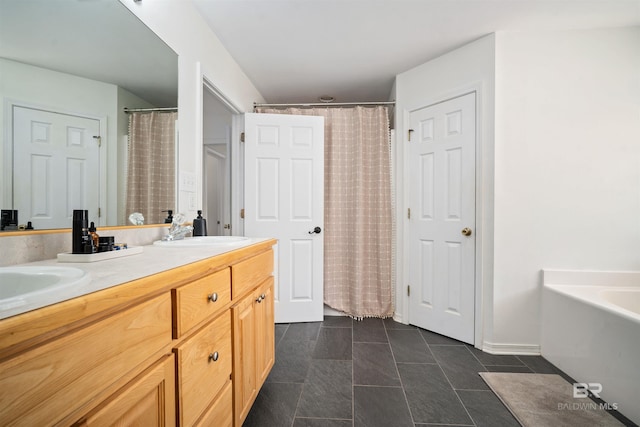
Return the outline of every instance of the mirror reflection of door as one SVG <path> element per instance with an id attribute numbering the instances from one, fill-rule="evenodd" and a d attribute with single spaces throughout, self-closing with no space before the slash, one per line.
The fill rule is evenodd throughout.
<path id="1" fill-rule="evenodd" d="M 204 193 L 205 207 L 204 212 L 207 219 L 208 235 L 229 235 L 229 229 L 224 226 L 229 223 L 228 217 L 225 213 L 228 209 L 225 196 L 227 176 L 227 146 L 222 144 L 213 144 L 209 145 L 204 145 Z"/>
<path id="2" fill-rule="evenodd" d="M 233 235 L 231 225 L 231 132 L 233 120 L 233 114 L 205 84 L 203 98 L 203 216 L 207 221 L 207 229 L 208 235 Z"/>
<path id="3" fill-rule="evenodd" d="M 35 229 L 66 228 L 71 227 L 72 213 L 73 209 L 87 209 L 92 221 L 99 225 L 98 211 L 100 196 L 100 185 L 99 174 L 91 173 L 99 170 L 99 148 L 100 120 L 51 111 L 13 106 L 13 209 L 18 210 L 19 224 L 25 224 L 30 221 Z"/>

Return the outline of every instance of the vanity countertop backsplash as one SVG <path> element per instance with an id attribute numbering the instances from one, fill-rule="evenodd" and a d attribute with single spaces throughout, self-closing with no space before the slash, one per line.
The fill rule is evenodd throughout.
<path id="1" fill-rule="evenodd" d="M 72 242 L 71 229 L 65 231 L 46 233 L 22 233 L 18 235 L 0 235 L 0 267 L 10 266 L 45 260 L 55 259 L 58 253 L 72 252 Z M 126 243 L 130 246 L 139 246 L 150 245 L 154 241 L 159 240 L 166 234 L 168 227 L 163 225 L 153 227 L 104 229 L 104 231 L 98 229 L 98 233 L 102 235 L 113 235 L 117 243 Z"/>

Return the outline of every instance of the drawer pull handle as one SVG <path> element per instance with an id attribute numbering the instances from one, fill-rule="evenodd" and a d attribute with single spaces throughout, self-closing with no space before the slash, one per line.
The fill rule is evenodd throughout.
<path id="1" fill-rule="evenodd" d="M 216 302 L 218 299 L 218 295 L 217 293 L 213 293 L 208 295 L 208 300 L 211 302 Z"/>
<path id="2" fill-rule="evenodd" d="M 266 299 L 266 295 L 263 293 L 261 296 L 262 300 Z"/>
<path id="3" fill-rule="evenodd" d="M 263 299 L 262 296 L 259 296 L 256 300 L 257 303 L 261 303 Z"/>
<path id="4" fill-rule="evenodd" d="M 210 363 L 212 361 L 215 362 L 218 360 L 219 356 L 219 355 L 217 351 L 213 353 L 211 353 L 210 352 L 209 357 L 208 359 Z"/>

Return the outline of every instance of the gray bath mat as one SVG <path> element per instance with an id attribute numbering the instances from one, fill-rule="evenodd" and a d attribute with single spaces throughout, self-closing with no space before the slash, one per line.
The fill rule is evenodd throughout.
<path id="1" fill-rule="evenodd" d="M 573 398 L 573 385 L 558 375 L 552 374 L 493 373 L 482 372 L 479 374 L 523 426 L 528 427 L 555 426 L 577 427 L 592 426 L 613 427 L 624 426 L 619 421 L 602 409 L 600 405 L 587 398 Z"/>

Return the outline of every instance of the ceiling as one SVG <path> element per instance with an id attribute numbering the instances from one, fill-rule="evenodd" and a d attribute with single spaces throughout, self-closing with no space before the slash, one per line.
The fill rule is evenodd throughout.
<path id="1" fill-rule="evenodd" d="M 129 10 L 117 0 L 0 0 L 0 57 L 28 64 L 120 86 L 158 107 L 177 107 L 178 67 L 176 54 Z"/>
<path id="2" fill-rule="evenodd" d="M 323 95 L 333 96 L 337 102 L 388 101 L 395 75 L 410 69 L 490 33 L 498 31 L 548 31 L 605 28 L 640 25 L 640 0 L 192 0 L 206 21 L 267 101 L 271 103 L 302 102 L 315 102 Z"/>

